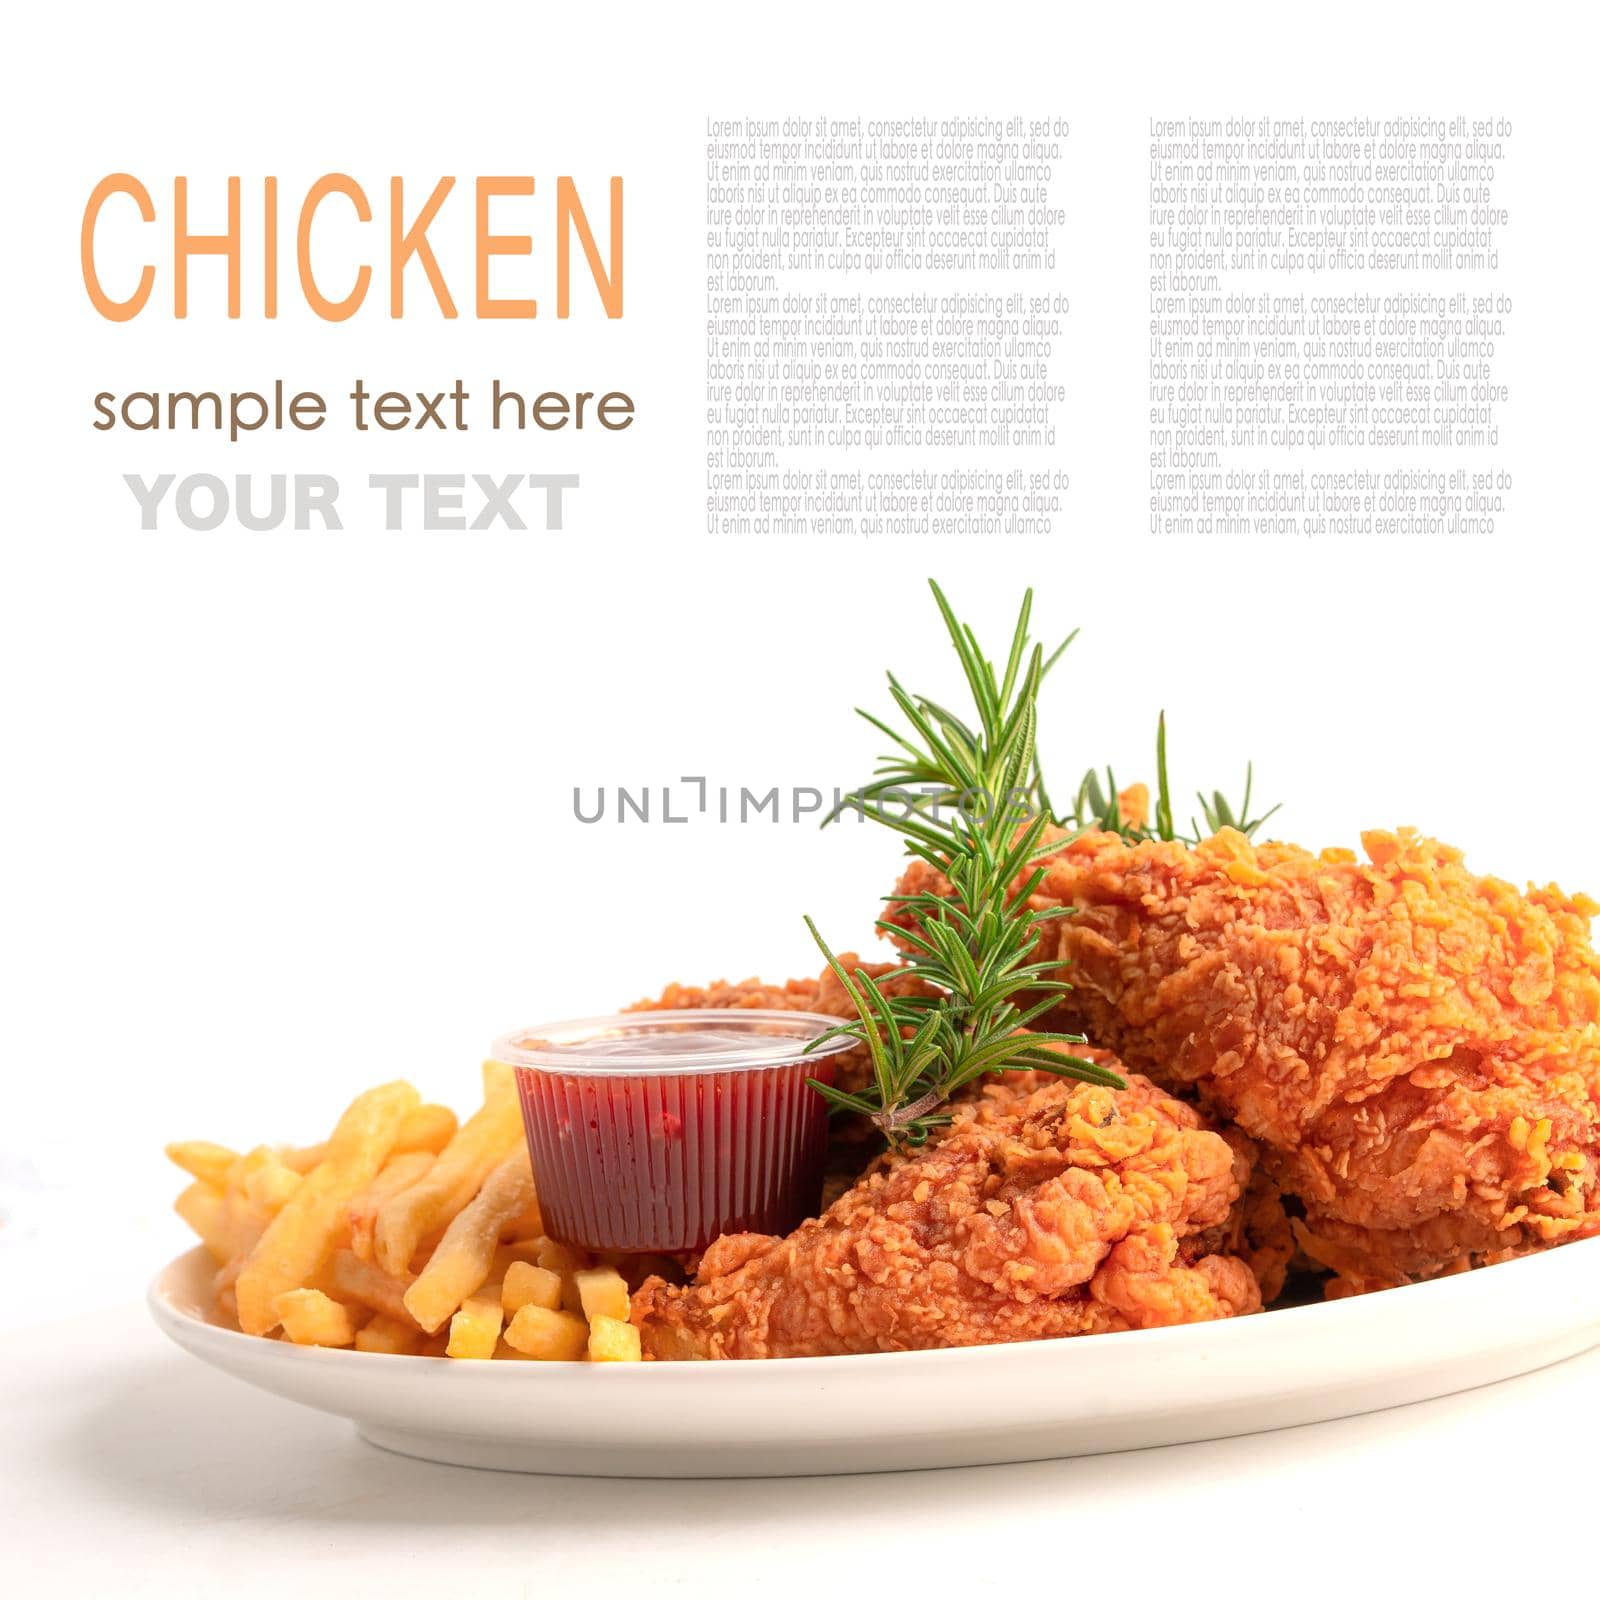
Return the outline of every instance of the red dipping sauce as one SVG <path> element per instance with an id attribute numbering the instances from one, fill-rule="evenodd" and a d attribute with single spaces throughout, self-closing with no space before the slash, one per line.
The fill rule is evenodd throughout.
<path id="1" fill-rule="evenodd" d="M 853 1042 L 843 1037 L 806 1050 L 839 1019 L 810 1013 L 750 1010 L 677 1010 L 575 1020 L 522 1031 L 496 1042 L 493 1055 L 515 1069 L 544 1227 L 554 1238 L 592 1250 L 675 1252 L 699 1250 L 728 1232 L 786 1233 L 817 1211 L 827 1143 L 827 1104 L 806 1079 L 833 1082 L 833 1058 Z"/>

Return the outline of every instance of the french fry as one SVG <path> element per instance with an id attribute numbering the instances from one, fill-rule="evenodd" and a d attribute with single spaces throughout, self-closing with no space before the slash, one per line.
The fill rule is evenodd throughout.
<path id="1" fill-rule="evenodd" d="M 295 1344 L 339 1347 L 351 1345 L 356 1339 L 356 1324 L 349 1308 L 317 1289 L 299 1288 L 282 1292 L 275 1297 L 273 1304 L 275 1319 L 281 1322 L 286 1336 Z"/>
<path id="2" fill-rule="evenodd" d="M 329 1287 L 336 1296 L 360 1303 L 388 1320 L 413 1328 L 417 1327 L 404 1302 L 404 1295 L 413 1280 L 410 1274 L 399 1277 L 386 1273 L 374 1263 L 361 1260 L 348 1250 L 335 1251 L 329 1271 Z"/>
<path id="3" fill-rule="evenodd" d="M 224 1199 L 224 1217 L 229 1243 L 229 1253 L 216 1278 L 216 1289 L 232 1288 L 267 1228 L 270 1218 L 247 1202 L 230 1196 Z"/>
<path id="4" fill-rule="evenodd" d="M 350 1202 L 347 1212 L 351 1238 L 350 1248 L 363 1260 L 371 1260 L 373 1255 L 373 1237 L 379 1212 L 390 1199 L 419 1180 L 433 1166 L 434 1156 L 427 1151 L 419 1150 L 394 1155 L 366 1188 Z"/>
<path id="5" fill-rule="evenodd" d="M 587 1346 L 588 1358 L 593 1362 L 637 1362 L 643 1359 L 639 1329 L 628 1322 L 605 1315 L 598 1315 L 591 1320 Z"/>
<path id="6" fill-rule="evenodd" d="M 273 1164 L 285 1165 L 279 1152 L 267 1145 L 258 1145 L 238 1156 L 226 1173 L 223 1184 L 224 1193 L 240 1196 L 246 1195 L 248 1185 L 253 1176 L 263 1168 Z"/>
<path id="7" fill-rule="evenodd" d="M 542 1235 L 543 1223 L 537 1193 L 531 1191 L 527 1202 L 521 1212 L 508 1220 L 502 1229 L 502 1236 L 520 1240 Z"/>
<path id="8" fill-rule="evenodd" d="M 265 1233 L 274 1213 L 252 1196 L 250 1189 L 253 1182 L 260 1188 L 262 1175 L 271 1172 L 292 1174 L 269 1147 L 261 1146 L 237 1158 L 229 1170 L 223 1191 L 224 1219 L 230 1243 L 229 1257 L 218 1277 L 219 1286 L 233 1284 L 251 1252 Z"/>
<path id="9" fill-rule="evenodd" d="M 254 1166 L 244 1177 L 243 1186 L 244 1192 L 251 1204 L 270 1215 L 274 1215 L 280 1210 L 303 1180 L 301 1175 L 279 1158 L 276 1152 L 268 1152 L 267 1158 Z"/>
<path id="10" fill-rule="evenodd" d="M 397 1273 L 407 1267 L 423 1237 L 456 1215 L 480 1189 L 490 1172 L 523 1142 L 522 1120 L 511 1071 L 497 1063 L 485 1063 L 485 1080 L 489 1087 L 483 1106 L 460 1128 L 423 1178 L 393 1197 L 379 1210 L 374 1237 L 374 1256 L 386 1270 Z M 491 1074 L 490 1066 L 502 1068 Z"/>
<path id="11" fill-rule="evenodd" d="M 452 1316 L 446 1354 L 455 1359 L 491 1359 L 500 1336 L 504 1313 L 497 1299 L 468 1298 Z"/>
<path id="12" fill-rule="evenodd" d="M 561 1304 L 561 1279 L 558 1274 L 527 1262 L 515 1261 L 507 1270 L 502 1286 L 501 1303 L 507 1315 L 512 1316 L 525 1305 L 533 1304 L 553 1311 Z"/>
<path id="13" fill-rule="evenodd" d="M 581 1317 L 531 1304 L 518 1310 L 504 1333 L 506 1342 L 525 1355 L 542 1360 L 578 1360 L 586 1353 L 590 1327 Z"/>
<path id="14" fill-rule="evenodd" d="M 523 1139 L 512 1069 L 502 1062 L 484 1062 L 485 1103 L 461 1126 L 447 1106 L 422 1102 L 408 1084 L 388 1084 L 355 1099 L 325 1143 L 308 1146 L 258 1146 L 241 1152 L 203 1140 L 170 1144 L 167 1155 L 195 1180 L 175 1206 L 220 1265 L 212 1279 L 217 1313 L 246 1332 L 311 1345 L 460 1359 L 581 1360 L 594 1333 L 585 1313 L 626 1312 L 625 1262 L 596 1259 L 545 1237 Z M 611 1331 L 596 1339 L 597 1360 L 628 1360 L 627 1336 Z M 517 1339 L 510 1328 L 524 1311 Z"/>
<path id="15" fill-rule="evenodd" d="M 348 1203 L 379 1172 L 405 1117 L 418 1103 L 417 1091 L 408 1084 L 394 1081 L 358 1096 L 341 1118 L 327 1146 L 327 1157 L 310 1171 L 256 1244 L 236 1281 L 240 1325 L 246 1333 L 266 1334 L 280 1321 L 274 1302 L 286 1291 L 303 1287 L 327 1264 L 336 1245 Z"/>
<path id="16" fill-rule="evenodd" d="M 445 1148 L 457 1131 L 458 1123 L 455 1113 L 443 1105 L 428 1103 L 417 1107 L 403 1123 L 394 1147 L 395 1155 L 422 1152 L 437 1154 Z"/>
<path id="17" fill-rule="evenodd" d="M 563 1275 L 568 1275 L 584 1265 L 584 1259 L 570 1247 L 552 1239 L 545 1238 L 539 1241 L 534 1257 L 536 1264 Z"/>
<path id="18" fill-rule="evenodd" d="M 263 1144 L 237 1157 L 228 1170 L 223 1187 L 223 1218 L 229 1241 L 229 1255 L 218 1277 L 219 1286 L 232 1285 L 276 1213 L 285 1204 L 290 1187 L 299 1185 L 299 1176 L 281 1160 L 278 1152 Z"/>
<path id="19" fill-rule="evenodd" d="M 355 1333 L 355 1348 L 360 1351 L 400 1355 L 411 1355 L 417 1353 L 423 1338 L 416 1328 L 379 1314 Z"/>
<path id="20" fill-rule="evenodd" d="M 420 1242 L 409 1263 L 409 1273 L 413 1278 L 425 1268 L 440 1243 L 445 1229 L 442 1227 L 429 1231 Z"/>
<path id="21" fill-rule="evenodd" d="M 194 1232 L 219 1264 L 226 1263 L 232 1254 L 232 1235 L 227 1223 L 224 1196 L 208 1182 L 198 1180 L 189 1185 L 178 1197 L 173 1209 Z"/>
<path id="22" fill-rule="evenodd" d="M 224 1146 L 207 1141 L 193 1140 L 169 1143 L 165 1148 L 166 1156 L 183 1170 L 220 1191 L 225 1183 L 229 1169 L 239 1158 L 238 1153 Z"/>
<path id="23" fill-rule="evenodd" d="M 544 1243 L 543 1237 L 503 1242 L 497 1246 L 490 1275 L 504 1279 L 513 1264 L 521 1262 L 525 1264 L 535 1262 L 537 1253 Z"/>
<path id="24" fill-rule="evenodd" d="M 628 1320 L 630 1308 L 630 1295 L 621 1274 L 610 1266 L 576 1271 L 573 1276 L 583 1315 L 592 1323 L 598 1318 L 604 1317 L 623 1322 Z"/>
<path id="25" fill-rule="evenodd" d="M 434 1332 L 487 1281 L 503 1226 L 527 1207 L 534 1188 L 526 1147 L 522 1146 L 502 1161 L 487 1178 L 477 1196 L 454 1217 L 425 1268 L 406 1292 L 405 1305 L 420 1326 L 427 1332 Z"/>
<path id="26" fill-rule="evenodd" d="M 576 1272 L 587 1265 L 587 1257 L 569 1246 L 553 1239 L 543 1238 L 537 1244 L 534 1254 L 535 1264 L 557 1274 L 562 1282 L 561 1301 L 562 1309 L 574 1315 L 583 1315 L 583 1308 L 575 1277 Z"/>
<path id="27" fill-rule="evenodd" d="M 327 1142 L 297 1148 L 291 1147 L 279 1151 L 280 1159 L 294 1170 L 306 1174 L 326 1159 L 328 1148 Z"/>

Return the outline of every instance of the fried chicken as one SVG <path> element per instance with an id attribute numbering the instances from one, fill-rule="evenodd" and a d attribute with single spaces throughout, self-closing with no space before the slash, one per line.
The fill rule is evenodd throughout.
<path id="1" fill-rule="evenodd" d="M 1250 1178 L 1249 1146 L 1205 1129 L 1196 1111 L 1135 1076 L 1124 1091 L 1034 1074 L 1015 1074 L 957 1107 L 953 1125 L 921 1151 L 882 1158 L 826 1212 L 785 1238 L 746 1234 L 722 1237 L 706 1251 L 693 1282 L 679 1288 L 653 1278 L 634 1295 L 632 1315 L 648 1359 L 745 1359 L 904 1350 L 1050 1338 L 1215 1319 L 1257 1311 L 1262 1300 L 1247 1261 L 1215 1249 Z"/>
<path id="2" fill-rule="evenodd" d="M 1586 927 L 1597 906 L 1551 887 L 1519 893 L 1506 883 L 1468 873 L 1459 852 L 1409 831 L 1364 834 L 1367 861 L 1339 849 L 1316 855 L 1286 844 L 1255 845 L 1228 828 L 1196 847 L 1087 833 L 1049 859 L 1036 904 L 1077 908 L 1044 928 L 1042 958 L 1066 961 L 1061 976 L 1073 985 L 1051 1023 L 1077 1027 L 1171 1089 L 1192 1094 L 1261 1143 L 1267 1176 L 1301 1201 L 1300 1245 L 1350 1292 L 1420 1279 L 1600 1231 L 1600 965 Z M 937 874 L 916 862 L 897 892 L 939 889 Z"/>

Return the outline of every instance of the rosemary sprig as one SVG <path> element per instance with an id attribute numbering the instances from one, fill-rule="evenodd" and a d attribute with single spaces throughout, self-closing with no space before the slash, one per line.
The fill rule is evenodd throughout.
<path id="1" fill-rule="evenodd" d="M 873 1082 L 855 1095 L 812 1080 L 835 1108 L 868 1115 L 894 1147 L 920 1144 L 949 1117 L 940 1110 L 954 1093 L 983 1074 L 1029 1067 L 1121 1088 L 1121 1077 L 1091 1061 L 1046 1047 L 1082 1045 L 1083 1035 L 1029 1031 L 1068 986 L 1050 977 L 1055 963 L 1031 961 L 1044 923 L 1069 912 L 1064 908 L 1033 910 L 1028 903 L 1044 874 L 1038 860 L 1059 846 L 1046 832 L 1050 819 L 1035 745 L 1038 687 L 1073 636 L 1048 656 L 1030 638 L 1032 591 L 1025 595 L 1002 671 L 995 670 L 969 626 L 959 621 L 935 582 L 932 591 L 961 664 L 976 715 L 973 724 L 889 676 L 890 693 L 909 730 L 903 733 L 865 710 L 860 714 L 894 744 L 868 784 L 845 798 L 827 820 L 854 808 L 903 834 L 909 851 L 945 875 L 952 892 L 892 897 L 912 914 L 913 927 L 877 923 L 910 945 L 909 968 L 928 990 L 897 995 L 862 971 L 847 972 L 807 918 L 807 924 L 858 1015 L 824 1037 L 850 1036 L 865 1045 L 873 1064 Z"/>
<path id="2" fill-rule="evenodd" d="M 893 744 L 866 785 L 842 798 L 823 826 L 852 808 L 902 834 L 908 854 L 926 861 L 947 878 L 951 892 L 893 897 L 911 926 L 879 920 L 877 928 L 909 945 L 908 969 L 926 986 L 915 994 L 898 994 L 860 970 L 846 971 L 807 917 L 807 926 L 855 1006 L 857 1016 L 822 1037 L 854 1037 L 867 1048 L 873 1067 L 872 1083 L 855 1095 L 812 1080 L 835 1108 L 869 1116 L 894 1146 L 922 1144 L 932 1129 L 950 1120 L 940 1109 L 954 1093 L 981 1075 L 1025 1066 L 1119 1088 L 1124 1080 L 1103 1066 L 1049 1047 L 1084 1044 L 1083 1035 L 1030 1031 L 1070 986 L 1055 977 L 1059 963 L 1032 961 L 1043 923 L 1071 913 L 1068 908 L 1030 909 L 1030 900 L 1043 878 L 1042 859 L 1088 828 L 1115 832 L 1132 842 L 1155 839 L 1196 844 L 1206 835 L 1192 818 L 1188 835 L 1177 831 L 1169 779 L 1164 712 L 1157 721 L 1155 813 L 1149 824 L 1122 819 L 1114 771 L 1086 773 L 1070 807 L 1058 815 L 1051 806 L 1036 745 L 1037 699 L 1042 681 L 1076 636 L 1076 629 L 1048 657 L 1030 637 L 1032 590 L 1026 592 L 1001 671 L 984 655 L 970 626 L 958 620 L 938 584 L 929 584 L 962 667 L 975 712 L 969 721 L 926 696 L 909 693 L 891 672 L 887 684 L 904 729 L 862 709 L 858 713 Z M 1227 825 L 1252 836 L 1279 807 L 1250 818 L 1254 768 L 1248 765 L 1243 797 L 1236 809 L 1219 790 L 1196 796 L 1210 834 Z"/>
<path id="3" fill-rule="evenodd" d="M 1250 815 L 1253 781 L 1253 763 L 1248 763 L 1242 799 L 1236 809 L 1220 790 L 1213 790 L 1209 800 L 1203 792 L 1196 795 L 1206 826 L 1205 830 L 1191 817 L 1190 833 L 1179 832 L 1175 826 L 1167 759 L 1165 713 L 1159 715 L 1156 742 L 1156 804 L 1151 825 L 1123 820 L 1114 772 L 1109 766 L 1105 769 L 1106 786 L 1101 786 L 1099 773 L 1092 768 L 1084 776 L 1069 812 L 1057 819 L 1059 826 L 1078 831 L 1090 829 L 1117 833 L 1131 842 L 1157 839 L 1194 845 L 1224 827 L 1231 827 L 1250 837 L 1281 808 L 1276 804 L 1254 819 Z"/>

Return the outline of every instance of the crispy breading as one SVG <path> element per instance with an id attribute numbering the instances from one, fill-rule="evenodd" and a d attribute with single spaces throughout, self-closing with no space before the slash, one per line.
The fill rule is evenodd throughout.
<path id="1" fill-rule="evenodd" d="M 1208 1230 L 1225 1228 L 1249 1172 L 1234 1145 L 1203 1127 L 1195 1110 L 1136 1077 L 1125 1091 L 1019 1073 L 957 1106 L 952 1127 L 921 1151 L 882 1158 L 823 1215 L 781 1239 L 758 1235 L 725 1236 L 707 1250 L 692 1284 L 678 1288 L 652 1278 L 633 1298 L 647 1359 L 780 1357 L 916 1349 L 1068 1336 L 1226 1317 L 1254 1311 L 1262 1304 L 1255 1277 L 1244 1260 L 1200 1248 Z"/>
<path id="2" fill-rule="evenodd" d="M 1551 887 L 1526 891 L 1467 871 L 1459 852 L 1408 830 L 1364 834 L 1366 856 L 1251 842 L 1228 828 L 1196 847 L 1087 833 L 1049 857 L 1037 904 L 1074 906 L 1076 914 L 1047 924 L 1040 953 L 1067 962 L 1060 975 L 1074 986 L 1052 1021 L 1078 1027 L 1169 1087 L 1191 1093 L 1261 1143 L 1267 1175 L 1304 1204 L 1299 1243 L 1342 1278 L 1345 1291 L 1405 1282 L 1600 1231 L 1600 966 L 1587 931 L 1595 903 Z M 937 875 L 916 862 L 898 892 L 938 889 Z"/>
<path id="3" fill-rule="evenodd" d="M 627 1007 L 626 1011 L 692 1009 L 757 1009 L 811 1011 L 817 1009 L 819 980 L 814 978 L 791 979 L 782 984 L 768 984 L 752 976 L 739 982 L 718 979 L 703 987 L 672 982 L 667 985 L 658 997 L 642 999 Z"/>

